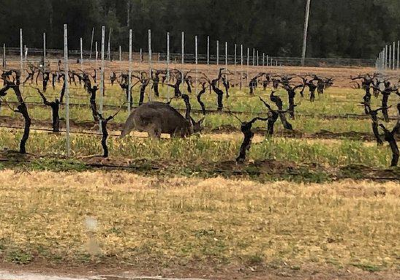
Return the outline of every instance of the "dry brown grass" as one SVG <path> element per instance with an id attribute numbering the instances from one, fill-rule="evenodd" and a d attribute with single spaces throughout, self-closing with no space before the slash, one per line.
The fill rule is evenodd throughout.
<path id="1" fill-rule="evenodd" d="M 167 267 L 173 265 L 180 266 L 195 262 L 199 266 L 213 262 L 214 267 L 223 267 L 232 264 L 244 266 L 277 268 L 287 266 L 295 270 L 312 265 L 323 266 L 332 265 L 338 268 L 355 266 L 370 271 L 394 271 L 399 269 L 400 246 L 398 241 L 400 224 L 400 184 L 392 182 L 382 184 L 364 181 L 346 181 L 328 184 L 297 184 L 285 182 L 262 184 L 250 181 L 238 181 L 216 178 L 207 180 L 182 178 L 146 177 L 120 172 L 51 173 L 47 172 L 17 173 L 13 171 L 1 171 L 0 176 L 0 214 L 0 257 L 10 262 L 25 263 L 37 260 L 77 264 L 94 261 L 114 262 L 136 265 L 141 263 L 154 264 Z M 98 230 L 92 234 L 84 225 L 86 217 L 94 217 L 98 223 Z"/>

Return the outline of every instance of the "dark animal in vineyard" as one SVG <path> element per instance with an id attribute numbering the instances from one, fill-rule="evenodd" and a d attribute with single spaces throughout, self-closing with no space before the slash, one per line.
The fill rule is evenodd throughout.
<path id="1" fill-rule="evenodd" d="M 391 86 L 391 84 L 388 80 L 384 82 L 385 88 L 384 90 L 380 90 L 379 88 L 374 88 L 377 90 L 383 95 L 382 100 L 382 111 L 384 118 L 385 122 L 389 122 L 389 118 L 388 111 L 389 107 L 388 106 L 388 101 L 391 94 L 391 93 L 395 92 L 399 97 L 400 95 L 399 90 L 396 88 Z"/>
<path id="2" fill-rule="evenodd" d="M 57 133 L 58 132 L 60 131 L 60 120 L 59 113 L 60 103 L 59 99 L 56 98 L 55 101 L 51 102 L 48 101 L 44 95 L 40 90 L 41 89 L 36 88 L 43 101 L 44 105 L 48 106 L 51 108 L 52 112 L 52 126 L 53 132 Z"/>
<path id="3" fill-rule="evenodd" d="M 133 129 L 144 132 L 148 132 L 149 136 L 155 138 L 160 138 L 162 133 L 166 133 L 171 135 L 171 137 L 177 136 L 182 138 L 193 134 L 202 130 L 201 125 L 204 120 L 204 118 L 197 122 L 190 117 L 190 120 L 184 117 L 175 109 L 168 104 L 159 102 L 150 102 L 142 105 L 135 109 L 128 118 L 124 126 L 121 137 L 124 137 L 130 133 Z"/>
<path id="4" fill-rule="evenodd" d="M 247 153 L 250 149 L 252 141 L 254 134 L 251 129 L 252 129 L 252 125 L 257 121 L 266 121 L 269 119 L 267 118 L 263 118 L 257 117 L 248 122 L 243 122 L 239 119 L 237 118 L 241 123 L 241 132 L 243 133 L 244 137 L 243 141 L 241 145 L 239 155 L 236 159 L 236 162 L 241 164 L 242 162 L 243 164 L 246 159 L 246 155 Z"/>

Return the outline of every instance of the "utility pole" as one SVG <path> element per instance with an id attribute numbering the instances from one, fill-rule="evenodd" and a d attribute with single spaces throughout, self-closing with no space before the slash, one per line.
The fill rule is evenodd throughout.
<path id="1" fill-rule="evenodd" d="M 305 21 L 304 26 L 303 42 L 302 55 L 301 65 L 303 66 L 305 65 L 305 61 L 307 46 L 307 38 L 309 21 L 310 11 L 311 0 L 307 0 L 306 9 Z"/>

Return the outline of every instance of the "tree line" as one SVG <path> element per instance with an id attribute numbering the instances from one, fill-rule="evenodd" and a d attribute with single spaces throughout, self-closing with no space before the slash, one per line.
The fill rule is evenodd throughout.
<path id="1" fill-rule="evenodd" d="M 232 50 L 234 44 L 242 44 L 246 47 L 254 48 L 273 56 L 288 56 L 297 57 L 301 55 L 302 37 L 306 0 L 128 0 L 0 0 L 0 13 L 3 18 L 0 28 L 0 44 L 5 43 L 9 46 L 19 46 L 19 28 L 23 28 L 25 44 L 30 47 L 42 47 L 42 33 L 47 32 L 47 47 L 61 49 L 63 40 L 63 24 L 68 23 L 70 48 L 79 49 L 79 38 L 83 36 L 85 49 L 89 49 L 92 30 L 95 27 L 95 41 L 101 41 L 101 26 L 105 25 L 108 31 L 112 27 L 112 49 L 117 50 L 120 44 L 126 51 L 128 47 L 128 31 L 131 27 L 134 31 L 134 47 L 147 49 L 147 30 L 152 29 L 153 39 L 153 49 L 158 52 L 163 52 L 166 48 L 165 37 L 168 30 L 171 35 L 171 52 L 180 52 L 180 37 L 183 30 L 186 35 L 186 52 L 194 52 L 194 35 L 199 37 L 199 49 L 205 52 L 207 36 L 211 37 L 212 51 L 215 55 L 215 41 L 220 40 L 222 49 L 225 41 L 229 42 Z M 396 0 L 313 0 L 311 6 L 311 13 L 307 57 L 317 57 L 374 58 L 385 44 L 398 40 L 400 32 L 400 1 Z"/>

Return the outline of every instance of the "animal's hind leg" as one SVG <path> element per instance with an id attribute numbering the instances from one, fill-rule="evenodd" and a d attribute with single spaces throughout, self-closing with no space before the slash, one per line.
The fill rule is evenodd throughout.
<path id="1" fill-rule="evenodd" d="M 150 138 L 161 139 L 161 134 L 162 130 L 161 129 L 161 125 L 157 122 L 152 124 L 146 129 Z"/>

